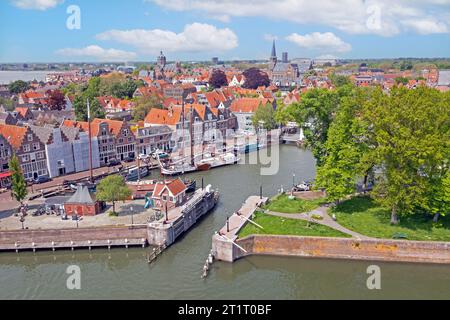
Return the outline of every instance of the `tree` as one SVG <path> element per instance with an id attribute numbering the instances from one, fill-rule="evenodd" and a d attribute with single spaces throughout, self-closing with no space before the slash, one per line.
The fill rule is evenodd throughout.
<path id="1" fill-rule="evenodd" d="M 136 105 L 132 112 L 133 120 L 137 122 L 139 121 L 143 121 L 152 108 L 155 108 L 162 109 L 163 105 L 162 106 L 162 101 L 160 97 L 156 95 L 151 95 L 146 97 L 144 96 L 137 99 Z"/>
<path id="2" fill-rule="evenodd" d="M 322 164 L 326 156 L 325 142 L 327 141 L 329 128 L 339 107 L 342 97 L 350 94 L 352 86 L 344 86 L 335 91 L 323 89 L 316 89 L 310 90 L 304 95 L 299 103 L 294 103 L 286 107 L 285 112 L 289 114 L 302 128 L 303 126 L 307 145 L 311 150 L 319 166 Z"/>
<path id="3" fill-rule="evenodd" d="M 356 184 L 358 178 L 368 175 L 368 171 L 374 166 L 364 158 L 368 151 L 367 136 L 367 126 L 361 120 L 359 116 L 362 110 L 362 106 L 367 97 L 367 92 L 362 89 L 355 88 L 351 96 L 344 98 L 338 111 L 335 119 L 330 127 L 327 140 L 325 146 L 326 154 L 326 158 L 318 168 L 316 183 L 318 187 L 326 189 L 327 197 L 330 201 L 334 201 L 338 202 L 346 196 L 352 194 L 356 191 Z"/>
<path id="4" fill-rule="evenodd" d="M 75 98 L 73 105 L 77 122 L 78 121 L 87 121 L 88 116 L 87 111 L 87 99 L 86 95 L 80 95 Z M 105 117 L 105 112 L 103 108 L 100 104 L 97 98 L 89 99 L 90 103 L 91 119 L 97 118 L 101 118 L 101 119 Z"/>
<path id="5" fill-rule="evenodd" d="M 50 109 L 53 110 L 61 110 L 65 109 L 66 103 L 64 94 L 59 90 L 48 91 L 49 100 L 48 98 L 48 104 Z"/>
<path id="6" fill-rule="evenodd" d="M 15 199 L 23 206 L 23 201 L 26 197 L 28 193 L 27 189 L 27 185 L 24 178 L 20 164 L 19 159 L 14 155 L 11 159 L 9 163 L 9 168 L 12 175 L 12 194 Z"/>
<path id="7" fill-rule="evenodd" d="M 246 70 L 243 74 L 245 78 L 245 82 L 243 87 L 249 89 L 256 89 L 261 86 L 266 86 L 267 88 L 270 84 L 270 81 L 268 76 L 267 73 L 263 72 L 259 69 L 255 68 L 251 68 Z"/>
<path id="8" fill-rule="evenodd" d="M 396 84 L 400 84 L 407 85 L 409 81 L 409 79 L 405 77 L 396 77 L 394 80 Z"/>
<path id="9" fill-rule="evenodd" d="M 9 84 L 8 88 L 11 93 L 16 95 L 24 92 L 29 89 L 29 85 L 27 82 L 20 80 L 16 81 L 15 81 L 10 84 Z"/>
<path id="10" fill-rule="evenodd" d="M 0 106 L 4 107 L 5 110 L 10 112 L 15 110 L 15 102 L 14 100 L 2 97 L 0 97 Z"/>
<path id="11" fill-rule="evenodd" d="M 264 129 L 268 131 L 269 131 L 276 128 L 277 124 L 275 118 L 275 111 L 273 107 L 270 103 L 268 103 L 264 105 L 260 105 L 255 112 L 252 118 L 252 122 L 255 129 L 263 128 Z"/>
<path id="12" fill-rule="evenodd" d="M 382 172 L 377 179 L 373 195 L 378 202 L 391 209 L 391 224 L 398 224 L 400 215 L 414 214 L 418 208 L 428 208 L 430 201 L 430 187 L 435 185 L 440 171 L 448 167 L 448 162 L 450 134 L 450 105 L 441 92 L 423 86 L 414 90 L 409 90 L 405 88 L 394 88 L 389 95 L 385 95 L 381 89 L 377 89 L 373 98 L 365 105 L 364 116 L 371 125 L 369 135 L 371 146 L 370 156 L 378 163 Z"/>
<path id="13" fill-rule="evenodd" d="M 228 81 L 225 73 L 221 70 L 219 70 L 217 69 L 213 71 L 209 80 L 209 84 L 214 88 L 220 88 L 223 86 L 224 86 L 228 85 Z"/>
<path id="14" fill-rule="evenodd" d="M 112 175 L 100 181 L 97 187 L 97 191 L 96 196 L 98 200 L 108 202 L 112 202 L 113 208 L 113 213 L 115 213 L 115 203 L 118 201 L 124 201 L 130 198 L 132 194 L 131 190 L 130 190 L 125 182 L 124 178 L 118 175 Z"/>
<path id="15" fill-rule="evenodd" d="M 350 78 L 346 76 L 342 75 L 336 75 L 334 72 L 330 77 L 330 79 L 334 87 L 340 87 L 351 84 Z"/>

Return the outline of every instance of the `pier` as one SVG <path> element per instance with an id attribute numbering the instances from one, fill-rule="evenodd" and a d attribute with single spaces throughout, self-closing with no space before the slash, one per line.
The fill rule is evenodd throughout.
<path id="1" fill-rule="evenodd" d="M 0 232 L 0 251 L 14 251 L 18 252 L 22 251 L 59 250 L 92 249 L 97 248 L 108 248 L 121 247 L 125 248 L 138 246 L 143 247 L 147 246 L 146 232 L 147 230 L 147 225 L 133 225 L 135 226 L 100 227 L 73 229 L 30 230 L 6 231 Z"/>
<path id="2" fill-rule="evenodd" d="M 190 229 L 194 225 L 205 215 L 211 211 L 215 206 L 218 200 L 218 193 L 212 189 L 210 185 L 203 189 L 197 190 L 191 198 L 183 205 L 166 212 L 164 217 L 157 221 L 149 223 L 148 228 L 148 236 L 147 238 L 150 245 L 157 246 L 165 246 L 167 247 L 174 243 L 179 237 Z"/>
<path id="3" fill-rule="evenodd" d="M 226 223 L 212 238 L 212 250 L 215 259 L 228 262 L 233 262 L 242 255 L 243 248 L 236 243 L 239 231 L 251 220 L 253 215 L 257 209 L 268 201 L 268 197 L 252 196 L 248 198 L 240 209 L 228 218 Z"/>

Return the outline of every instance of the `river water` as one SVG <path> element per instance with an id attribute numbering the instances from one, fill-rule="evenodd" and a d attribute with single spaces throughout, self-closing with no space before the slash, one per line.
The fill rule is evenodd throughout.
<path id="1" fill-rule="evenodd" d="M 0 85 L 4 84 L 8 84 L 15 81 L 20 80 L 27 81 L 31 81 L 35 80 L 39 81 L 43 81 L 46 79 L 46 75 L 51 73 L 53 72 L 47 71 L 0 71 Z"/>
<path id="2" fill-rule="evenodd" d="M 310 179 L 315 176 L 314 159 L 310 153 L 291 146 L 280 146 L 280 170 L 275 176 L 260 176 L 260 165 L 241 165 L 215 169 L 209 172 L 191 175 L 199 180 L 204 177 L 205 183 L 218 186 L 221 193 L 220 203 L 215 210 L 175 244 L 164 252 L 154 264 L 148 265 L 146 261 L 147 249 L 124 249 L 65 252 L 12 253 L 0 255 L 0 299 L 351 299 L 450 299 L 450 268 L 446 266 L 413 264 L 381 263 L 317 259 L 258 256 L 243 259 L 233 264 L 218 262 L 214 264 L 208 278 L 204 281 L 200 278 L 204 262 L 211 248 L 211 238 L 214 232 L 224 225 L 227 215 L 238 209 L 248 196 L 259 194 L 259 185 L 263 185 L 265 195 L 273 195 L 283 186 L 291 185 L 294 172 L 298 181 Z M 81 269 L 81 290 L 71 291 L 66 288 L 66 268 L 71 265 L 78 265 Z M 380 265 L 382 290 L 367 290 L 366 283 L 368 277 L 366 270 L 372 264 Z"/>

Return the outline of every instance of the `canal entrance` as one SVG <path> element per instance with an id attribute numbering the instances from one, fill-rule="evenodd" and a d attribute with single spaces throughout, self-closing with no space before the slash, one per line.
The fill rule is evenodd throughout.
<path id="1" fill-rule="evenodd" d="M 250 257 L 231 264 L 218 262 L 214 264 L 206 280 L 201 279 L 202 270 L 205 260 L 211 249 L 211 238 L 215 231 L 222 227 L 227 217 L 237 210 L 250 195 L 258 195 L 261 184 L 265 196 L 275 195 L 281 187 L 290 188 L 294 173 L 296 182 L 314 179 L 315 173 L 314 160 L 310 152 L 299 149 L 294 146 L 280 146 L 280 170 L 275 176 L 260 176 L 260 165 L 241 165 L 225 167 L 185 176 L 196 179 L 200 184 L 202 176 L 205 183 L 218 188 L 221 196 L 217 207 L 187 234 L 169 248 L 152 265 L 147 263 L 148 249 L 125 249 L 66 252 L 10 253 L 0 255 L 0 299 L 196 299 L 336 299 L 340 298 L 373 299 L 405 298 L 450 299 L 450 272 L 448 266 L 376 263 L 382 269 L 382 291 L 371 291 L 366 288 L 368 262 L 272 257 Z M 81 290 L 70 291 L 66 288 L 67 266 L 78 265 L 81 270 Z"/>

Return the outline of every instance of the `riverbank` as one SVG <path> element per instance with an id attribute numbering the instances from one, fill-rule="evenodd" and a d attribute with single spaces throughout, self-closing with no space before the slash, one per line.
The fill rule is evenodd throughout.
<path id="1" fill-rule="evenodd" d="M 212 248 L 216 259 L 221 261 L 234 262 L 239 259 L 251 255 L 265 255 L 288 256 L 373 261 L 422 263 L 441 264 L 450 264 L 450 242 L 394 240 L 370 238 L 356 233 L 343 227 L 332 219 L 327 212 L 328 208 L 322 207 L 307 213 L 290 214 L 276 213 L 260 209 L 269 207 L 265 202 L 256 202 L 251 200 L 256 197 L 250 197 L 241 209 L 236 212 L 228 221 L 226 226 L 212 238 Z M 313 216 L 321 216 L 320 220 L 311 221 Z M 251 202 L 252 208 L 248 208 Z M 232 228 L 229 227 L 232 220 Z"/>

